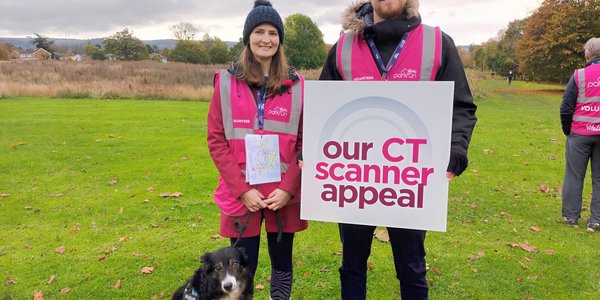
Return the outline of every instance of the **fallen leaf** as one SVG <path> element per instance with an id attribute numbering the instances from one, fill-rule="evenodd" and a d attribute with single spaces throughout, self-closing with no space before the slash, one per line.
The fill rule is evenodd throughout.
<path id="1" fill-rule="evenodd" d="M 102 261 L 106 260 L 107 256 L 105 255 L 103 255 L 99 257 L 98 260 L 98 261 Z"/>
<path id="2" fill-rule="evenodd" d="M 555 250 L 551 249 L 547 249 L 549 250 L 545 250 L 545 253 L 549 255 L 554 255 L 556 253 Z"/>
<path id="3" fill-rule="evenodd" d="M 122 243 L 128 240 L 130 238 L 126 236 L 122 236 L 124 237 L 119 238 L 119 242 Z"/>
<path id="4" fill-rule="evenodd" d="M 525 242 L 525 243 L 520 244 L 521 249 L 522 249 L 530 253 L 536 253 L 540 251 L 535 247 L 531 245 L 526 241 Z"/>
<path id="5" fill-rule="evenodd" d="M 41 291 L 35 291 L 33 296 L 34 298 L 34 300 L 44 300 L 43 292 Z"/>
<path id="6" fill-rule="evenodd" d="M 0 193 L 0 198 L 5 198 L 10 197 L 10 194 L 6 194 L 2 193 L 1 195 Z"/>
<path id="7" fill-rule="evenodd" d="M 544 193 L 548 193 L 550 190 L 551 189 L 547 186 L 543 184 L 539 187 L 540 192 Z"/>
<path id="8" fill-rule="evenodd" d="M 148 199 L 146 199 L 142 201 L 144 202 L 142 203 L 148 203 L 152 202 Z"/>
<path id="9" fill-rule="evenodd" d="M 185 157 L 180 158 L 183 160 L 189 160 L 189 157 L 183 156 Z"/>
<path id="10" fill-rule="evenodd" d="M 256 290 L 260 290 L 261 291 L 265 289 L 265 286 L 260 284 L 256 285 L 255 288 Z"/>
<path id="11" fill-rule="evenodd" d="M 60 193 L 56 193 L 58 194 L 53 194 L 49 196 L 55 198 L 60 198 L 64 196 L 64 194 Z"/>
<path id="12" fill-rule="evenodd" d="M 539 232 L 542 230 L 538 227 L 533 226 L 535 227 L 530 227 L 530 231 L 531 230 L 535 232 Z"/>
<path id="13" fill-rule="evenodd" d="M 52 284 L 54 281 L 56 276 L 53 274 L 53 276 L 52 274 L 47 282 L 47 284 Z"/>
<path id="14" fill-rule="evenodd" d="M 23 246 L 28 249 L 32 249 L 33 247 L 34 246 L 30 244 L 27 244 Z"/>
<path id="15" fill-rule="evenodd" d="M 376 229 L 374 232 L 375 237 L 379 240 L 386 243 L 390 241 L 389 235 L 387 231 L 388 230 L 380 229 Z"/>
<path id="16" fill-rule="evenodd" d="M 474 261 L 479 260 L 485 256 L 485 253 L 482 251 L 481 251 L 476 255 L 471 255 L 467 257 L 468 262 L 470 263 Z"/>
<path id="17" fill-rule="evenodd" d="M 181 192 L 176 192 L 172 193 L 161 193 L 159 196 L 159 197 L 166 198 L 168 197 L 177 198 L 183 195 L 183 193 Z"/>
<path id="18" fill-rule="evenodd" d="M 117 179 L 112 179 L 107 182 L 109 185 L 115 185 L 119 182 L 118 181 Z"/>
<path id="19" fill-rule="evenodd" d="M 160 226 L 157 224 L 151 224 L 151 227 L 153 228 L 157 228 Z"/>
<path id="20" fill-rule="evenodd" d="M 484 154 L 489 154 L 493 153 L 493 150 L 491 149 L 483 149 Z"/>
<path id="21" fill-rule="evenodd" d="M 474 209 L 478 208 L 478 204 L 474 203 L 470 204 L 470 206 L 473 210 Z"/>
<path id="22" fill-rule="evenodd" d="M 309 273 L 308 272 L 304 272 L 303 275 L 303 277 L 306 277 L 304 278 L 309 277 Z"/>
<path id="23" fill-rule="evenodd" d="M 64 254 L 65 250 L 65 246 L 61 246 L 57 248 L 56 247 L 55 252 L 60 254 Z"/>
<path id="24" fill-rule="evenodd" d="M 556 156 L 550 155 L 552 156 L 548 156 L 548 160 L 556 160 Z"/>
<path id="25" fill-rule="evenodd" d="M 437 269 L 435 268 L 431 270 L 432 273 L 437 275 L 441 275 L 441 273 L 442 273 L 440 269 Z"/>
<path id="26" fill-rule="evenodd" d="M 525 263 L 521 262 L 519 262 L 519 266 L 520 265 L 522 269 L 527 270 L 528 268 L 528 267 Z"/>
<path id="27" fill-rule="evenodd" d="M 27 145 L 27 142 L 23 141 L 20 141 L 16 143 L 11 146 L 11 147 L 13 150 L 17 150 L 17 147 L 23 145 Z"/>
<path id="28" fill-rule="evenodd" d="M 428 286 L 433 286 L 435 285 L 435 281 L 432 279 L 428 279 L 427 282 L 428 282 Z"/>
<path id="29" fill-rule="evenodd" d="M 529 256 L 525 256 L 524 259 L 529 262 L 532 262 L 533 261 L 533 257 Z"/>
<path id="30" fill-rule="evenodd" d="M 153 187 L 148 187 L 147 190 L 147 192 L 152 192 L 156 189 Z"/>
<path id="31" fill-rule="evenodd" d="M 118 250 L 117 249 L 115 246 L 110 247 L 112 248 L 106 248 L 104 251 L 105 254 L 109 254 Z"/>
<path id="32" fill-rule="evenodd" d="M 153 267 L 145 267 L 141 269 L 141 272 L 144 274 L 149 274 L 153 273 L 154 269 Z"/>
<path id="33" fill-rule="evenodd" d="M 16 284 L 16 281 L 12 280 L 14 279 L 8 278 L 7 278 L 5 283 L 6 283 L 7 286 L 11 286 Z"/>
<path id="34" fill-rule="evenodd" d="M 367 264 L 368 269 L 370 272 L 374 272 L 374 267 L 370 261 L 368 261 Z"/>
<path id="35" fill-rule="evenodd" d="M 136 257 L 148 258 L 148 256 L 140 253 L 138 252 L 134 252 L 132 255 Z"/>
<path id="36" fill-rule="evenodd" d="M 63 295 L 68 293 L 72 290 L 70 289 L 72 288 L 66 287 L 60 290 L 60 294 L 64 294 Z"/>
<path id="37" fill-rule="evenodd" d="M 511 243 L 507 245 L 513 248 L 521 248 L 521 249 L 530 253 L 538 253 L 539 251 L 536 247 L 531 245 L 526 241 L 523 243 Z"/>
<path id="38" fill-rule="evenodd" d="M 124 212 L 124 208 L 122 207 L 120 207 L 119 212 L 119 214 L 123 214 Z"/>
<path id="39" fill-rule="evenodd" d="M 212 235 L 211 238 L 214 239 L 220 239 L 221 238 L 220 234 L 214 234 L 216 235 Z"/>
<path id="40" fill-rule="evenodd" d="M 331 270 L 327 267 L 322 267 L 320 270 L 321 273 L 325 273 L 330 271 Z"/>
<path id="41" fill-rule="evenodd" d="M 516 281 L 520 283 L 525 281 L 524 280 L 523 278 L 522 278 L 517 278 Z"/>
<path id="42" fill-rule="evenodd" d="M 118 280 L 117 280 L 115 284 L 111 287 L 114 289 L 118 289 L 121 288 L 122 283 L 120 279 Z"/>
<path id="43" fill-rule="evenodd" d="M 72 235 L 76 235 L 78 232 L 80 228 L 78 227 L 80 226 L 77 226 L 70 229 L 70 234 Z"/>

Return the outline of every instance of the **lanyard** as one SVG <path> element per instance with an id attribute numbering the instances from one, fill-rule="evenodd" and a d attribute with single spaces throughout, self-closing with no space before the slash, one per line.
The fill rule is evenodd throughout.
<path id="1" fill-rule="evenodd" d="M 385 80 L 390 70 L 394 66 L 398 59 L 400 54 L 404 47 L 408 37 L 408 32 L 406 32 L 397 46 L 390 60 L 389 61 L 387 67 L 384 63 L 378 50 L 377 49 L 375 44 L 372 38 L 367 38 L 367 41 L 370 48 L 375 57 L 376 60 L 382 73 L 382 79 Z"/>
<path id="2" fill-rule="evenodd" d="M 266 88 L 264 87 L 260 87 L 262 88 L 257 89 L 257 104 L 258 122 L 259 130 L 261 131 L 261 135 L 264 127 L 264 115 L 266 99 L 265 97 L 266 95 Z"/>

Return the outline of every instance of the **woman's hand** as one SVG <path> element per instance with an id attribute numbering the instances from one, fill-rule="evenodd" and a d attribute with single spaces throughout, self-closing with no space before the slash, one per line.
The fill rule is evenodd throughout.
<path id="1" fill-rule="evenodd" d="M 267 205 L 263 200 L 264 196 L 256 189 L 251 189 L 243 194 L 240 198 L 244 204 L 250 211 L 250 212 L 254 212 L 258 211 L 267 207 Z"/>
<path id="2" fill-rule="evenodd" d="M 268 208 L 274 211 L 276 211 L 284 207 L 292 197 L 293 196 L 289 193 L 283 190 L 278 188 L 273 191 L 264 201 L 264 203 L 266 203 Z"/>

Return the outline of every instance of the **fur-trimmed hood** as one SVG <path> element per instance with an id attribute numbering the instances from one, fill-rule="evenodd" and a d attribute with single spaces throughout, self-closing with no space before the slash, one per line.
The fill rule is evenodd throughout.
<path id="1" fill-rule="evenodd" d="M 344 31 L 349 30 L 355 33 L 363 33 L 366 27 L 373 26 L 373 10 L 369 0 L 356 0 L 342 12 L 342 27 Z M 420 18 L 419 9 L 419 0 L 407 0 L 405 6 L 404 12 L 407 18 L 407 19 L 416 18 Z"/>

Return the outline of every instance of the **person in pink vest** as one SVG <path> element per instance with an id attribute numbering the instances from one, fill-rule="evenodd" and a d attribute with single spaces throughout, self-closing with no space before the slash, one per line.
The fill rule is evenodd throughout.
<path id="1" fill-rule="evenodd" d="M 292 287 L 292 257 L 294 234 L 307 228 L 308 222 L 300 219 L 300 185 L 301 173 L 296 160 L 302 144 L 302 117 L 304 82 L 302 75 L 289 66 L 282 47 L 284 39 L 284 27 L 280 16 L 268 0 L 257 0 L 245 21 L 243 32 L 243 42 L 245 46 L 238 61 L 228 69 L 218 71 L 215 76 L 214 91 L 208 114 L 207 127 L 207 136 L 209 152 L 220 174 L 214 198 L 221 211 L 220 232 L 221 236 L 230 238 L 231 245 L 244 248 L 249 259 L 252 278 L 257 268 L 261 229 L 264 220 L 271 264 L 271 299 L 289 299 Z"/>
<path id="2" fill-rule="evenodd" d="M 588 222 L 587 231 L 592 232 L 600 231 L 600 38 L 591 38 L 584 46 L 586 64 L 584 68 L 575 70 L 565 90 L 560 108 L 560 113 L 562 129 L 567 138 L 566 143 L 566 166 L 562 192 L 562 214 L 564 222 L 570 226 L 577 227 L 582 207 L 582 193 L 588 162 L 591 161 L 592 181 L 592 198 L 590 207 L 591 215 Z"/>
<path id="3" fill-rule="evenodd" d="M 466 169 L 468 164 L 467 151 L 472 133 L 477 120 L 475 115 L 476 109 L 459 55 L 452 39 L 438 28 L 421 24 L 417 0 L 363 0 L 354 3 L 344 12 L 343 26 L 345 30 L 330 51 L 319 80 L 332 80 L 447 81 L 455 81 L 450 159 L 447 174 L 449 179 L 459 175 Z M 401 294 L 402 299 L 428 299 L 428 292 L 424 244 L 426 232 L 421 230 L 414 230 L 398 228 L 388 228 L 397 278 L 400 282 Z M 343 250 L 342 264 L 339 270 L 341 283 L 341 299 L 366 299 L 367 263 L 370 254 L 375 226 L 370 226 L 351 224 L 340 224 L 339 229 Z"/>

